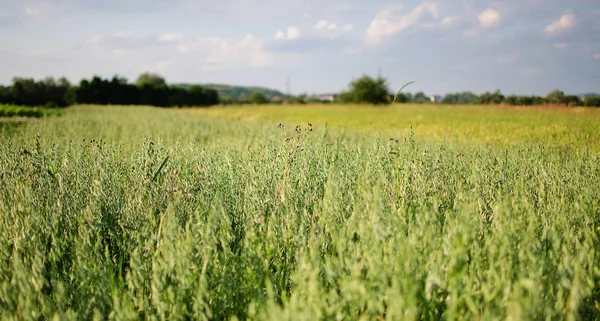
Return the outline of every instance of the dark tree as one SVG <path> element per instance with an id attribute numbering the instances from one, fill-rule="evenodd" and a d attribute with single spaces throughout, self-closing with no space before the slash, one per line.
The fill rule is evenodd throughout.
<path id="1" fill-rule="evenodd" d="M 384 104 L 389 103 L 391 94 L 387 84 L 387 80 L 381 77 L 373 78 L 367 75 L 363 75 L 362 77 L 355 79 L 351 82 L 349 91 L 345 92 L 340 95 L 340 101 L 347 103 L 359 103 Z"/>

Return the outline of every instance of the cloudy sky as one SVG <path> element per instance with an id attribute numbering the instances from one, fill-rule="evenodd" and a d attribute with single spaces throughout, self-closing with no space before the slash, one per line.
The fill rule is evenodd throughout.
<path id="1" fill-rule="evenodd" d="M 108 77 L 118 74 L 132 81 L 143 71 L 152 71 L 163 75 L 169 82 L 222 83 L 265 86 L 285 90 L 286 77 L 290 77 L 292 93 L 337 91 L 346 88 L 349 81 L 364 74 L 376 76 L 379 70 L 388 79 L 392 90 L 409 81 L 417 81 L 406 90 L 438 94 L 470 90 L 478 93 L 500 89 L 507 94 L 545 94 L 557 87 L 568 93 L 600 92 L 600 0 L 415 0 L 405 1 L 353 0 L 0 0 L 0 84 L 9 84 L 13 76 L 41 78 L 47 76 L 65 76 L 73 82 L 96 75 Z"/>

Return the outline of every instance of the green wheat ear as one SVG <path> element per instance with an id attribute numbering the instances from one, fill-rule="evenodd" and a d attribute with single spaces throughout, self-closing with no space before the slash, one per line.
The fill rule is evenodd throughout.
<path id="1" fill-rule="evenodd" d="M 411 84 L 415 82 L 416 81 L 412 81 L 410 82 L 409 82 L 403 85 L 394 97 L 393 102 L 394 104 L 396 100 L 401 91 L 406 87 Z"/>

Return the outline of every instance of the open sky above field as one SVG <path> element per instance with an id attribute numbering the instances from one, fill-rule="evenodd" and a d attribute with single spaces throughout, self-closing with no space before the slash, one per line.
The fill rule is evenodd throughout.
<path id="1" fill-rule="evenodd" d="M 545 94 L 556 88 L 575 94 L 600 90 L 600 4 L 595 0 L 510 0 L 502 1 L 458 0 L 447 1 L 271 0 L 169 1 L 147 0 L 36 0 L 1 0 L 0 8 L 0 83 L 9 84 L 13 76 L 41 78 L 50 75 L 57 77 L 66 75 L 73 83 L 96 74 L 108 78 L 118 73 L 132 81 L 143 71 L 159 72 L 168 82 L 223 83 L 266 86 L 285 90 L 286 77 L 290 77 L 292 93 L 338 91 L 344 89 L 351 79 L 365 73 L 376 76 L 379 66 L 394 90 L 409 81 L 415 80 L 409 91 L 424 90 L 428 95 L 470 90 L 477 93 L 499 89 L 508 94 Z"/>

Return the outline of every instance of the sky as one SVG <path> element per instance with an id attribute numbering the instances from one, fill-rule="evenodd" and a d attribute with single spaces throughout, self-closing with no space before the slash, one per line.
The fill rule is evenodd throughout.
<path id="1" fill-rule="evenodd" d="M 147 71 L 160 74 L 170 83 L 220 83 L 261 86 L 287 91 L 286 81 L 289 77 L 291 94 L 336 92 L 347 89 L 352 80 L 363 75 L 386 77 L 392 92 L 411 80 L 415 81 L 405 91 L 423 91 L 428 95 L 467 91 L 478 93 L 499 89 L 505 94 L 544 95 L 556 88 L 571 94 L 600 92 L 600 0 L 413 0 L 409 1 L 351 0 L 96 0 L 0 0 L 0 84 L 9 85 L 15 76 L 36 78 L 66 76 L 73 84 L 96 75 L 106 78 L 118 75 L 134 82 L 138 75 Z"/>

